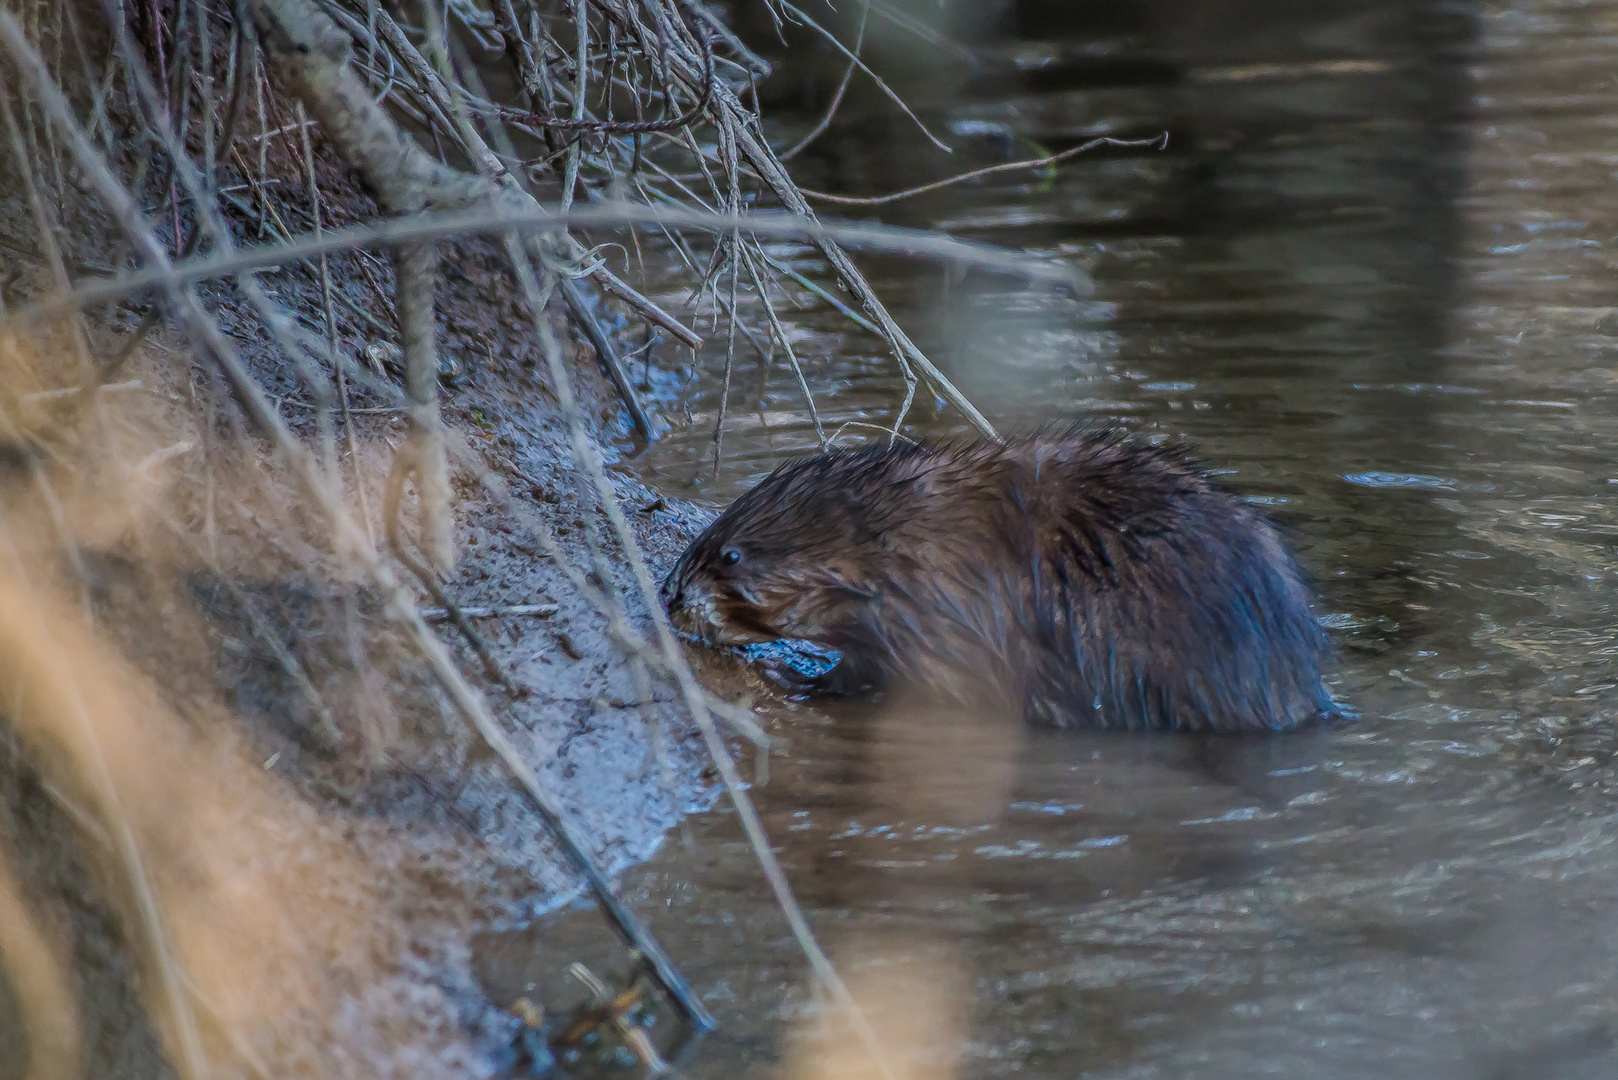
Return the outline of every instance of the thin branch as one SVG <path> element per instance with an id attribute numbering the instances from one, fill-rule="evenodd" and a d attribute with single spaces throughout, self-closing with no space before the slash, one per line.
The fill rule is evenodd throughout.
<path id="1" fill-rule="evenodd" d="M 810 389 L 795 351 L 769 297 L 752 258 L 748 256 L 747 263 L 755 288 L 763 303 L 774 339 L 780 344 L 787 356 L 804 398 L 821 450 L 829 449 L 828 442 Z"/>
<path id="2" fill-rule="evenodd" d="M 561 226 L 658 225 L 720 233 L 740 227 L 753 236 L 777 239 L 806 239 L 822 244 L 939 261 L 1064 286 L 1083 296 L 1093 289 L 1086 275 L 1069 264 L 923 231 L 883 225 L 824 222 L 794 214 L 761 211 L 743 216 L 618 203 L 576 208 L 564 215 L 535 206 L 520 209 L 486 208 L 416 214 L 405 218 L 328 230 L 319 239 L 308 234 L 284 243 L 235 249 L 219 254 L 83 281 L 69 292 L 55 294 L 13 309 L 9 317 L 34 323 L 60 317 L 75 309 L 115 301 L 154 287 L 182 286 L 355 249 L 429 239 L 438 240 L 475 235 L 496 235 L 514 228 L 525 234 L 543 233 Z"/>
<path id="3" fill-rule="evenodd" d="M 369 169 L 391 158 L 406 175 L 388 180 L 398 198 L 482 204 L 507 212 L 528 208 L 533 202 L 504 170 L 492 170 L 502 186 L 495 188 L 485 177 L 464 175 L 429 160 L 382 115 L 346 64 L 346 40 L 329 20 L 303 0 L 258 0 L 255 13 L 266 48 L 283 74 L 327 126 L 329 136 L 340 149 L 365 152 L 358 163 Z M 661 948 L 617 896 L 607 878 L 573 832 L 555 799 L 543 788 L 474 689 L 455 670 L 442 646 L 379 560 L 366 567 L 375 578 L 388 584 L 393 609 L 415 632 L 418 645 L 432 661 L 434 672 L 458 709 L 521 782 L 567 858 L 589 884 L 599 906 L 623 936 L 638 950 L 669 997 L 696 1028 L 708 1028 L 715 1022 Z M 329 516 L 352 535 L 354 527 L 330 490 L 317 483 L 311 485 Z M 544 336 L 555 345 L 545 307 L 534 288 L 525 289 Z M 493 158 L 467 126 L 461 129 L 480 165 Z M 602 476 L 603 497 L 609 517 L 623 518 Z M 519 248 L 520 266 L 531 275 L 524 246 L 509 234 L 508 246 Z M 567 397 L 565 369 L 555 376 L 559 396 Z M 594 460 L 587 442 L 575 448 L 580 461 Z M 632 534 L 620 539 L 633 557 L 636 553 Z M 547 263 L 550 253 L 540 244 L 530 244 Z M 273 421 L 279 436 L 286 433 L 277 416 Z M 293 444 L 294 460 L 308 462 Z M 340 130 L 333 135 L 327 114 Z M 671 638 L 665 650 L 675 656 Z"/>
<path id="4" fill-rule="evenodd" d="M 707 110 L 714 80 L 714 59 L 707 35 L 699 32 L 696 36 L 703 49 L 705 75 L 695 101 L 684 113 L 672 118 L 660 120 L 617 121 L 584 119 L 583 114 L 584 95 L 581 88 L 575 92 L 575 115 L 571 118 L 556 118 L 536 112 L 495 106 L 495 114 L 504 120 L 520 122 L 550 129 L 607 134 L 646 134 L 676 130 L 693 122 Z M 583 43 L 589 38 L 583 13 L 586 9 L 585 0 L 576 0 L 579 6 L 581 52 L 579 66 L 581 71 L 585 69 Z"/>
<path id="5" fill-rule="evenodd" d="M 420 548 L 432 570 L 445 573 L 454 565 L 453 530 L 447 460 L 445 455 L 438 397 L 439 370 L 434 294 L 437 258 L 431 241 L 402 245 L 394 251 L 396 298 L 406 370 L 406 387 L 409 400 L 411 465 L 417 476 L 420 520 Z"/>
<path id="6" fill-rule="evenodd" d="M 816 236 L 816 242 L 839 277 L 872 318 L 892 350 L 908 385 L 913 376 L 911 369 L 921 372 L 935 392 L 959 410 L 982 434 L 999 439 L 992 425 L 910 339 L 895 321 L 870 286 L 835 240 Z M 812 210 L 758 130 L 752 117 L 728 87 L 715 88 L 715 102 L 735 130 L 739 151 L 790 212 L 815 223 Z M 687 51 L 671 54 L 670 60 L 682 79 L 689 81 L 697 77 L 696 59 Z"/>
<path id="7" fill-rule="evenodd" d="M 800 9 L 786 0 L 775 0 L 783 9 L 814 30 L 825 40 L 849 59 L 851 64 L 872 79 L 877 86 L 916 126 L 935 147 L 947 153 L 953 153 L 952 148 L 935 136 L 897 93 L 893 90 L 852 51 Z M 864 21 L 862 18 L 861 35 L 863 40 Z"/>
<path id="8" fill-rule="evenodd" d="M 560 290 L 571 312 L 582 328 L 586 337 L 623 401 L 637 435 L 644 440 L 650 441 L 654 436 L 651 419 L 634 388 L 614 347 L 573 279 L 564 279 L 560 285 Z"/>
<path id="9" fill-rule="evenodd" d="M 230 342 L 191 290 L 173 287 L 170 293 L 202 351 L 212 355 L 257 426 L 271 439 L 283 461 L 332 526 L 338 544 L 354 553 L 363 571 L 376 583 L 394 617 L 404 626 L 459 714 L 472 726 L 517 779 L 570 864 L 584 877 L 614 924 L 646 956 L 673 999 L 689 1011 L 700 1027 L 713 1022 L 653 940 L 612 892 L 610 882 L 572 830 L 559 803 L 545 789 L 490 712 L 482 698 L 456 669 L 443 645 L 423 622 L 414 602 L 389 569 L 364 542 L 363 534 L 338 496 L 322 479 L 318 466 L 290 432 L 246 370 Z M 160 268 L 168 268 L 168 256 L 133 202 L 74 120 L 66 101 L 54 87 L 14 17 L 0 9 L 0 36 L 53 122 L 66 137 L 83 176 L 108 205 L 141 257 Z M 158 976 L 182 1030 L 182 1060 L 188 1080 L 200 1080 L 206 1073 L 195 1025 L 164 937 L 155 943 Z M 143 926 L 160 933 L 157 907 L 148 890 L 136 889 Z M 132 835 L 119 843 L 134 883 L 146 882 Z"/>
<path id="10" fill-rule="evenodd" d="M 1160 150 L 1167 148 L 1169 134 L 1165 132 L 1148 139 L 1127 140 L 1108 137 L 1098 137 L 1064 151 L 1043 157 L 999 164 L 962 173 L 910 189 L 875 197 L 855 197 L 835 195 L 799 188 L 807 198 L 848 206 L 878 206 L 909 198 L 989 175 L 1032 168 L 1047 167 L 1103 145 L 1122 147 L 1153 147 Z"/>
<path id="11" fill-rule="evenodd" d="M 830 127 L 855 73 L 858 69 L 858 57 L 863 47 L 864 39 L 871 10 L 871 0 L 866 0 L 862 5 L 861 15 L 851 59 L 825 112 L 813 128 L 791 147 L 777 156 L 784 162 L 794 157 L 813 142 Z"/>

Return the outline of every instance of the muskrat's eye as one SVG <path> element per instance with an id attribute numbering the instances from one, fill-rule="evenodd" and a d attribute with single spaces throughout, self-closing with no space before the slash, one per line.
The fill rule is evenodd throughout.
<path id="1" fill-rule="evenodd" d="M 720 558 L 721 563 L 726 566 L 733 566 L 739 563 L 742 558 L 742 554 L 740 550 L 734 547 L 723 549 Z"/>

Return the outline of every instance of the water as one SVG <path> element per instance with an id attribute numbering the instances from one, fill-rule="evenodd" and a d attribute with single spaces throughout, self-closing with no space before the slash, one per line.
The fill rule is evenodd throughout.
<path id="1" fill-rule="evenodd" d="M 1026 74 L 935 80 L 923 117 L 959 150 L 938 172 L 900 119 L 865 104 L 800 167 L 804 184 L 872 194 L 1026 152 L 1019 139 L 1059 149 L 1093 133 L 1171 131 L 1170 150 L 1118 152 L 1065 164 L 1054 179 L 1011 175 L 885 209 L 885 219 L 1070 256 L 1098 280 L 1089 300 L 1024 292 L 1020 283 L 868 259 L 875 284 L 919 342 L 1003 428 L 1082 416 L 1185 437 L 1283 525 L 1316 580 L 1341 654 L 1335 688 L 1364 718 L 1332 732 L 1253 740 L 1046 732 L 996 717 L 952 717 L 917 709 L 783 709 L 775 726 L 790 746 L 752 793 L 809 918 L 859 992 L 870 991 L 879 1037 L 913 1075 L 1073 1077 L 1594 1077 L 1618 1074 L 1618 821 L 1614 821 L 1618 533 L 1618 304 L 1612 251 L 1618 220 L 1618 4 L 1541 2 L 1516 5 L 1274 5 L 1245 17 L 1201 5 L 1143 4 L 1119 24 L 1005 26 L 978 54 Z M 682 1065 L 693 1076 L 766 1076 L 817 1014 L 807 972 L 729 811 L 706 814 L 622 884 L 723 1023 Z M 741 351 L 718 471 L 711 464 L 719 353 L 703 357 L 708 375 L 664 384 L 674 430 L 630 465 L 673 492 L 720 505 L 786 454 L 814 446 L 795 379 Z M 877 344 L 833 313 L 789 313 L 826 425 L 892 423 L 902 390 Z M 481 968 L 496 999 L 537 986 L 562 1001 L 556 971 L 576 957 L 610 968 L 611 945 L 593 912 L 577 909 L 524 934 L 486 940 Z M 923 395 L 909 430 L 959 431 L 960 420 Z"/>

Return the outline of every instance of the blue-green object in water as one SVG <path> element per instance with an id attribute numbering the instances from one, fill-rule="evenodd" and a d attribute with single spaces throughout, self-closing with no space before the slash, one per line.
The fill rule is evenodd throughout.
<path id="1" fill-rule="evenodd" d="M 783 639 L 769 642 L 740 646 L 735 650 L 751 663 L 773 661 L 788 666 L 805 677 L 814 678 L 832 669 L 841 659 L 841 653 L 808 641 L 793 639 Z"/>

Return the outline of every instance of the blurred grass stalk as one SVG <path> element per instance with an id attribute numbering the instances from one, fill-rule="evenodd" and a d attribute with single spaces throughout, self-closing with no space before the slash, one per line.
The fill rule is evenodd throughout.
<path id="1" fill-rule="evenodd" d="M 62 949 L 52 942 L 25 899 L 9 844 L 0 843 L 0 969 L 14 991 L 30 1048 L 21 1080 L 75 1080 L 80 1074 L 77 1008 L 68 982 Z"/>

